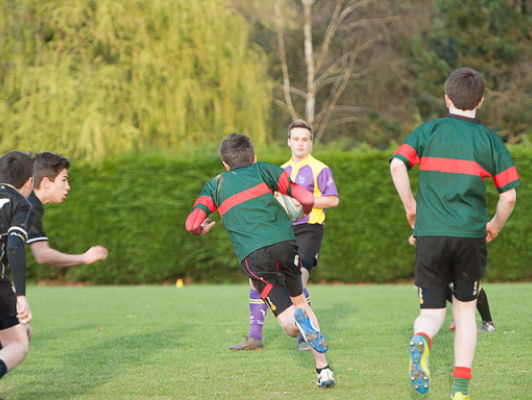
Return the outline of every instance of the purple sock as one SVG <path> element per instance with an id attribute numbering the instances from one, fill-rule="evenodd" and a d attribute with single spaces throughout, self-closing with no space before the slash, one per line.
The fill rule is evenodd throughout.
<path id="1" fill-rule="evenodd" d="M 249 308 L 250 325 L 250 329 L 248 335 L 251 335 L 254 339 L 258 340 L 262 340 L 262 332 L 265 318 L 267 313 L 268 307 L 261 298 L 258 292 L 254 289 L 250 289 Z"/>
<path id="2" fill-rule="evenodd" d="M 303 291 L 303 293 L 307 302 L 310 307 L 311 304 L 310 297 L 308 292 L 306 288 L 304 288 Z M 298 341 L 302 341 L 302 337 L 300 333 L 298 336 Z"/>

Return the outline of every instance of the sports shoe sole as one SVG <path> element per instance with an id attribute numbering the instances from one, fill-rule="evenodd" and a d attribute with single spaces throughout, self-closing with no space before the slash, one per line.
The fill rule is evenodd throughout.
<path id="1" fill-rule="evenodd" d="M 313 325 L 305 309 L 297 309 L 294 314 L 297 326 L 301 333 L 304 340 L 309 344 L 311 348 L 320 353 L 325 353 L 328 349 L 328 345 L 326 340 L 324 336 Z"/>
<path id="2" fill-rule="evenodd" d="M 410 343 L 410 379 L 414 387 L 419 393 L 423 394 L 428 392 L 430 383 L 430 372 L 428 366 L 428 359 L 429 351 L 425 339 L 421 336 L 414 336 Z"/>

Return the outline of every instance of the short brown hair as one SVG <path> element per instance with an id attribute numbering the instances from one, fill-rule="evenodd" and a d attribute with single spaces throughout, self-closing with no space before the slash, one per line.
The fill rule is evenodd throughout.
<path id="1" fill-rule="evenodd" d="M 255 155 L 254 151 L 254 147 L 249 137 L 243 134 L 231 133 L 221 143 L 219 150 L 219 154 L 223 161 L 231 167 L 238 164 L 245 163 L 252 163 Z"/>
<path id="2" fill-rule="evenodd" d="M 70 163 L 68 159 L 61 154 L 57 154 L 49 152 L 44 152 L 38 153 L 34 156 L 35 163 L 34 166 L 34 188 L 39 189 L 43 178 L 46 177 L 53 182 L 58 175 L 62 170 L 70 168 Z"/>
<path id="3" fill-rule="evenodd" d="M 19 151 L 12 151 L 0 157 L 0 182 L 9 184 L 18 189 L 22 188 L 27 181 L 33 176 L 33 167 L 34 161 L 30 154 Z"/>
<path id="4" fill-rule="evenodd" d="M 305 121 L 301 119 L 298 119 L 291 124 L 288 129 L 288 138 L 292 137 L 291 136 L 291 130 L 295 128 L 303 128 L 308 129 L 311 135 L 311 140 L 313 140 L 313 132 L 311 126 Z"/>
<path id="5" fill-rule="evenodd" d="M 453 103 L 455 107 L 461 110 L 471 110 L 475 109 L 483 97 L 484 95 L 486 83 L 485 79 L 480 74 L 480 73 L 470 68 L 463 68 L 457 70 L 450 75 L 447 79 L 444 86 L 445 92 Z"/>

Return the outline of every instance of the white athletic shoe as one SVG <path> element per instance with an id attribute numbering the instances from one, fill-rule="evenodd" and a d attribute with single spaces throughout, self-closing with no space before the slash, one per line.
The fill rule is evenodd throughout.
<path id="1" fill-rule="evenodd" d="M 331 368 L 325 368 L 318 374 L 317 375 L 317 383 L 318 387 L 323 388 L 330 388 L 334 387 L 335 383 L 335 381 L 333 373 L 330 369 Z"/>

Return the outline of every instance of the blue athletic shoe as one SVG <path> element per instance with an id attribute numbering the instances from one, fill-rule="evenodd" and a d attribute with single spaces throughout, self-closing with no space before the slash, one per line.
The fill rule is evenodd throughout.
<path id="1" fill-rule="evenodd" d="M 295 311 L 294 316 L 296 320 L 296 324 L 301 333 L 303 338 L 311 347 L 311 348 L 320 353 L 324 353 L 328 350 L 328 346 L 327 342 L 325 338 L 313 325 L 310 319 L 306 310 L 300 308 Z"/>
<path id="2" fill-rule="evenodd" d="M 430 372 L 428 367 L 429 349 L 426 340 L 423 336 L 419 335 L 420 336 L 414 336 L 410 342 L 410 354 L 411 358 L 410 363 L 410 379 L 415 389 L 422 394 L 427 393 L 429 389 L 430 379 Z"/>

